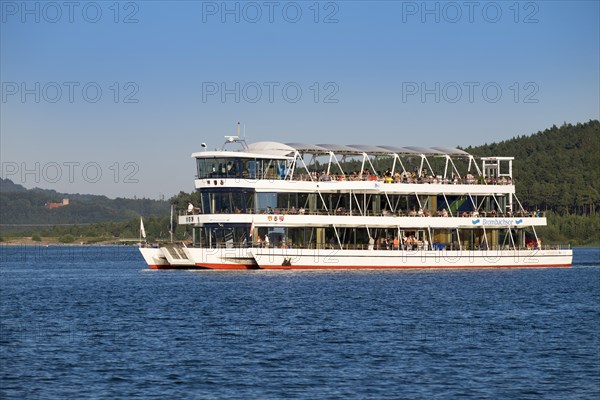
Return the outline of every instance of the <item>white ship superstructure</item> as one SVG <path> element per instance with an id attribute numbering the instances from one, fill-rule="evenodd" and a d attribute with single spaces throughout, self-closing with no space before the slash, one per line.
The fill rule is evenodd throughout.
<path id="1" fill-rule="evenodd" d="M 516 195 L 512 170 L 513 157 L 475 157 L 460 149 L 441 147 L 398 147 L 390 145 L 349 145 L 260 142 L 248 145 L 237 136 L 228 136 L 222 150 L 194 152 L 197 171 L 195 186 L 200 193 L 201 204 L 194 204 L 180 215 L 178 223 L 192 225 L 192 243 L 140 249 L 150 268 L 280 269 L 457 268 L 524 267 L 566 267 L 572 265 L 572 250 L 565 246 L 546 246 L 538 236 L 536 228 L 547 224 L 546 218 L 537 210 L 524 210 Z"/>

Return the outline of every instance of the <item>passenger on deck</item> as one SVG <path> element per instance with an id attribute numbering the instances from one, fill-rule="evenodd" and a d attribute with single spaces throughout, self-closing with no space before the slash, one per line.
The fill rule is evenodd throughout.
<path id="1" fill-rule="evenodd" d="M 408 183 L 410 183 L 410 179 L 411 175 L 408 171 L 403 171 L 400 176 L 401 176 L 401 182 Z"/>
<path id="2" fill-rule="evenodd" d="M 368 248 L 368 250 L 373 250 L 375 245 L 375 241 L 373 237 L 369 237 Z"/>
<path id="3" fill-rule="evenodd" d="M 442 211 L 442 217 L 448 217 L 448 213 L 446 209 L 444 208 Z"/>
<path id="4" fill-rule="evenodd" d="M 379 250 L 387 250 L 387 240 L 384 238 L 380 238 L 375 242 L 377 243 L 376 248 Z"/>
<path id="5" fill-rule="evenodd" d="M 472 175 L 470 171 L 469 170 L 466 176 L 466 183 L 469 184 L 473 184 L 475 183 L 475 179 L 473 175 Z"/>

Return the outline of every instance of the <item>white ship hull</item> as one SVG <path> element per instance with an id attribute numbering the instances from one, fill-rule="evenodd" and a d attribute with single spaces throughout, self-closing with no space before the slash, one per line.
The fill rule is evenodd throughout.
<path id="1" fill-rule="evenodd" d="M 167 247 L 159 248 L 139 248 L 146 262 L 151 269 L 231 269 L 235 270 L 246 269 L 257 269 L 258 265 L 249 250 L 244 248 L 226 249 L 209 249 L 178 247 L 180 253 L 185 252 L 186 258 L 173 259 Z"/>
<path id="2" fill-rule="evenodd" d="M 425 250 L 407 251 L 385 250 L 308 250 L 278 249 L 253 249 L 252 253 L 260 268 L 269 269 L 414 269 L 451 269 L 474 268 L 526 268 L 549 267 L 569 267 L 572 263 L 572 250 L 472 251 L 429 251 Z"/>
<path id="3" fill-rule="evenodd" d="M 572 250 L 522 250 L 518 251 L 506 250 L 449 251 L 443 250 L 420 250 L 410 251 L 388 250 L 353 250 L 249 248 L 213 249 L 185 248 L 189 259 L 173 263 L 166 258 L 166 248 L 141 248 L 140 250 L 150 268 L 157 269 L 172 269 L 176 268 L 191 269 L 197 268 L 208 269 L 333 269 L 337 270 L 360 269 L 453 269 L 476 268 L 534 268 L 569 267 L 572 263 Z"/>
<path id="4" fill-rule="evenodd" d="M 151 269 L 155 269 L 172 268 L 170 263 L 168 262 L 163 254 L 162 249 L 158 248 L 144 248 L 140 247 L 139 249 L 146 263 Z"/>

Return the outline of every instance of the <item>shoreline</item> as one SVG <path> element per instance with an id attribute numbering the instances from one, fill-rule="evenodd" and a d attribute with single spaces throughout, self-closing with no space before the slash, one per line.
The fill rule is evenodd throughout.
<path id="1" fill-rule="evenodd" d="M 71 243 L 63 243 L 58 240 L 58 238 L 44 238 L 39 241 L 35 241 L 30 238 L 24 238 L 6 239 L 5 237 L 4 241 L 0 242 L 0 246 L 66 246 L 80 247 L 103 246 L 133 246 L 138 247 L 138 242 L 120 242 L 117 240 L 105 240 L 92 243 L 85 241 L 75 241 Z"/>

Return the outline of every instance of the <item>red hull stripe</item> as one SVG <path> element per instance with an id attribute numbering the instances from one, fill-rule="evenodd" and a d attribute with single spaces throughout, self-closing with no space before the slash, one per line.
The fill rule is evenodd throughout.
<path id="1" fill-rule="evenodd" d="M 203 263 L 201 264 L 196 264 L 197 267 L 207 268 L 211 269 L 230 270 L 239 270 L 254 269 L 258 269 L 258 265 L 246 264 L 231 264 L 209 263 Z"/>
<path id="2" fill-rule="evenodd" d="M 152 269 L 159 270 L 164 270 L 183 269 L 189 269 L 198 268 L 198 267 L 191 265 L 175 265 L 165 264 L 161 264 L 159 265 L 150 265 L 148 266 Z"/>
<path id="3" fill-rule="evenodd" d="M 296 269 L 315 270 L 348 270 L 371 269 L 472 269 L 509 268 L 560 268 L 571 267 L 573 264 L 542 264 L 520 265 L 499 265 L 477 266 L 470 265 L 466 266 L 422 266 L 418 265 L 414 266 L 356 266 L 348 265 L 344 266 L 338 265 L 334 266 L 302 265 L 295 265 L 287 266 L 273 265 L 258 267 L 254 265 L 238 264 L 211 264 L 196 264 L 195 266 L 187 265 L 183 266 L 175 265 L 148 265 L 152 269 L 206 269 L 229 270 L 267 269 L 282 270 Z"/>
<path id="4" fill-rule="evenodd" d="M 148 265 L 152 269 L 160 270 L 175 269 L 182 269 L 186 270 L 193 269 L 207 269 L 230 270 L 237 270 L 258 269 L 258 267 L 254 265 L 236 264 L 220 264 L 204 263 L 206 264 L 186 265 L 172 265 L 168 264 L 160 265 Z"/>
<path id="5" fill-rule="evenodd" d="M 261 269 L 318 269 L 341 270 L 350 269 L 354 270 L 361 269 L 471 269 L 508 268 L 547 268 L 556 267 L 558 268 L 571 267 L 573 264 L 532 264 L 530 265 L 491 265 L 485 266 L 469 265 L 457 266 L 459 265 L 445 266 L 424 266 L 420 265 L 412 266 L 357 266 L 347 265 L 343 266 L 339 265 L 335 266 L 300 265 L 283 266 L 279 265 L 266 265 L 261 267 Z"/>

